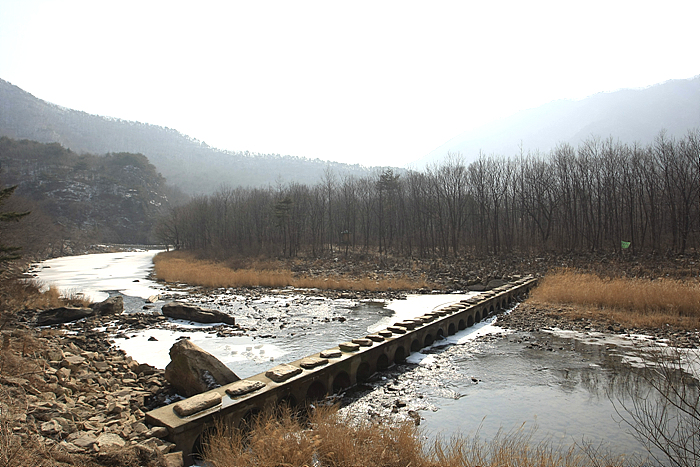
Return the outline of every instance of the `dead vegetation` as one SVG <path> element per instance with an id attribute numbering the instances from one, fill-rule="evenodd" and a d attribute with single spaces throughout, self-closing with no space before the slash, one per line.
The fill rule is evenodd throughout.
<path id="1" fill-rule="evenodd" d="M 234 262 L 230 264 L 208 260 L 197 259 L 193 253 L 178 251 L 158 254 L 154 259 L 156 277 L 160 280 L 173 283 L 183 283 L 208 287 L 255 287 L 259 286 L 277 288 L 290 286 L 300 288 L 316 288 L 326 290 L 376 291 L 397 290 L 413 290 L 435 287 L 425 280 L 406 277 L 386 277 L 354 276 L 338 274 L 316 277 L 300 272 L 293 272 L 287 265 L 270 260 L 248 260 L 243 264 Z"/>
<path id="2" fill-rule="evenodd" d="M 629 278 L 625 277 L 605 278 L 595 274 L 569 270 L 561 270 L 546 275 L 532 292 L 528 303 L 533 306 L 552 304 L 575 306 L 573 310 L 569 309 L 568 317 L 572 319 L 585 318 L 598 318 L 633 328 L 658 328 L 665 325 L 687 330 L 700 328 L 700 284 L 695 280 Z"/>
<path id="3" fill-rule="evenodd" d="M 0 326 L 12 316 L 18 312 L 26 310 L 44 310 L 67 305 L 85 307 L 90 304 L 90 300 L 83 295 L 78 293 L 73 293 L 63 294 L 57 288 L 52 286 L 47 291 L 42 291 L 42 286 L 34 281 L 14 278 L 7 278 L 0 281 Z"/>
<path id="4" fill-rule="evenodd" d="M 254 422 L 250 431 L 244 432 L 222 425 L 209 439 L 203 454 L 204 460 L 218 467 L 275 466 L 294 466 L 315 465 L 327 467 L 355 466 L 376 467 L 500 466 L 546 467 L 560 466 L 573 467 L 595 465 L 617 466 L 630 465 L 621 458 L 610 456 L 585 446 L 557 447 L 548 442 L 532 443 L 533 430 L 517 430 L 499 435 L 489 442 L 481 441 L 478 435 L 470 438 L 456 437 L 446 441 L 438 439 L 430 443 L 413 423 L 396 425 L 381 423 L 359 422 L 340 416 L 331 406 L 315 410 L 308 421 L 297 417 L 287 409 L 275 414 L 263 414 Z"/>

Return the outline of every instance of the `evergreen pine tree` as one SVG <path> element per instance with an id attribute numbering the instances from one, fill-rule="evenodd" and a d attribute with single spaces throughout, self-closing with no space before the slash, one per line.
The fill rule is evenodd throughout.
<path id="1" fill-rule="evenodd" d="M 19 250 L 22 248 L 18 247 L 4 245 L 2 242 L 2 237 L 0 234 L 0 264 L 20 258 Z M 23 212 L 17 212 L 10 211 L 6 212 L 0 212 L 0 222 L 18 221 L 29 214 L 29 211 Z M 1 207 L 14 192 L 17 187 L 17 185 L 1 189 L 0 190 L 0 205 Z"/>

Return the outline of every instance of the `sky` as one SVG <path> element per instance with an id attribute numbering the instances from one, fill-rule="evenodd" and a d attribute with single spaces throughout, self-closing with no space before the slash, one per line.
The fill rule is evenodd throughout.
<path id="1" fill-rule="evenodd" d="M 700 5 L 698 0 L 634 1 L 364 1 L 267 1 L 51 0 L 0 0 L 0 77 L 45 101 L 84 112 L 169 127 L 221 149 L 287 155 L 360 164 L 406 166 L 461 133 L 502 117 L 558 99 L 574 99 L 625 88 L 642 88 L 672 79 L 686 79 L 700 74 L 697 27 Z"/>

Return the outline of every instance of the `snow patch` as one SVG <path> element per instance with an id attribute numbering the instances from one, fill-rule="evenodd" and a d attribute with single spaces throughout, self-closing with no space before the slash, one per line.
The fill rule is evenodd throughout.
<path id="1" fill-rule="evenodd" d="M 162 292 L 162 287 L 156 282 L 146 279 L 153 267 L 152 259 L 160 250 L 142 250 L 125 252 L 92 254 L 51 259 L 40 263 L 36 278 L 43 286 L 45 291 L 52 285 L 56 286 L 63 294 L 81 293 L 88 297 L 94 302 L 102 301 L 109 297 L 108 291 L 117 291 L 125 295 L 146 299 Z"/>
<path id="2" fill-rule="evenodd" d="M 473 292 L 464 294 L 444 294 L 428 295 L 408 294 L 405 300 L 393 300 L 387 303 L 386 308 L 395 312 L 393 315 L 388 317 L 384 317 L 375 324 L 367 328 L 369 333 L 374 333 L 387 327 L 392 325 L 397 322 L 415 318 L 440 308 L 454 304 L 479 294 L 479 292 Z"/>

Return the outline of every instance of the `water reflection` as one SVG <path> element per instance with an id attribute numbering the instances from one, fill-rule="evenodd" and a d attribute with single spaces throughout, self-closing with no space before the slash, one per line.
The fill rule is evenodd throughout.
<path id="1" fill-rule="evenodd" d="M 547 441 L 556 443 L 601 446 L 617 454 L 647 458 L 647 446 L 639 441 L 621 415 L 626 407 L 641 399 L 652 407 L 659 406 L 662 401 L 644 377 L 646 370 L 630 364 L 630 360 L 646 358 L 644 349 L 614 345 L 603 339 L 588 341 L 542 333 L 513 333 L 428 351 L 428 356 L 417 366 L 405 365 L 384 379 L 375 381 L 373 389 L 363 394 L 345 410 L 360 416 L 402 416 L 417 411 L 423 419 L 421 426 L 429 436 L 447 438 L 456 435 L 469 435 L 478 432 L 481 439 L 489 440 L 503 430 L 537 426 L 532 442 Z M 396 413 L 397 401 L 407 406 Z"/>
<path id="2" fill-rule="evenodd" d="M 700 465 L 700 391 L 698 377 L 700 357 L 696 350 L 656 347 L 645 349 L 637 356 L 622 356 L 621 361 L 632 364 L 633 371 L 622 373 L 609 388 L 609 395 L 614 402 L 618 417 L 631 429 L 635 436 L 660 463 L 672 458 L 675 465 Z"/>

